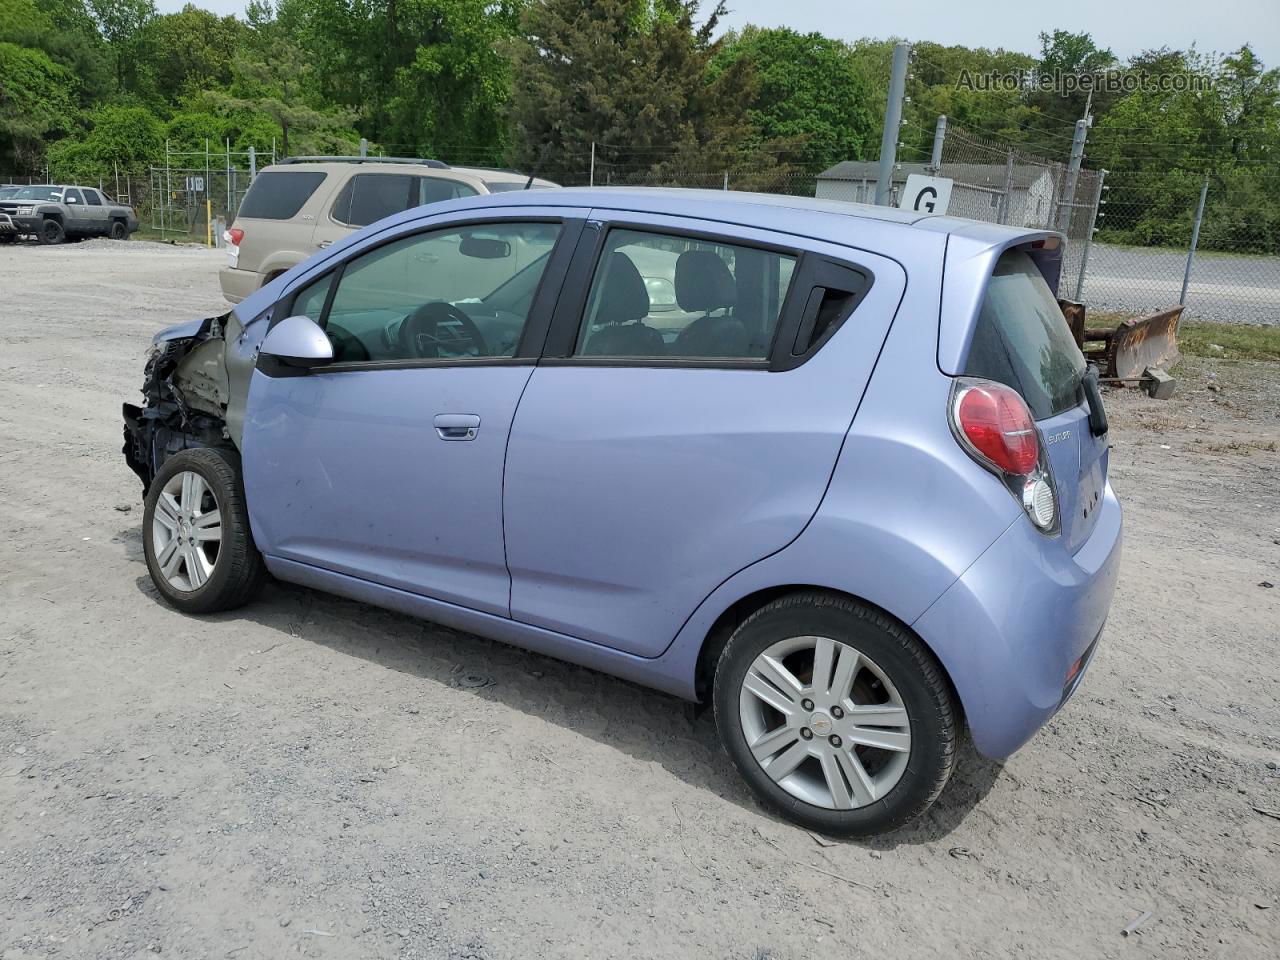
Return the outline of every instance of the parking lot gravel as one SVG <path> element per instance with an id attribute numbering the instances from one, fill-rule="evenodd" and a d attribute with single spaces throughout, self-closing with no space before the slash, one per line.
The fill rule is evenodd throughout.
<path id="1" fill-rule="evenodd" d="M 25 958 L 641 958 L 1139 958 L 1280 957 L 1280 372 L 1275 364 L 1187 361 L 1173 401 L 1111 392 L 1113 479 L 1128 513 L 1120 587 L 1099 653 L 1077 696 L 1029 745 L 1001 766 L 968 754 L 944 797 L 921 823 L 873 842 L 833 842 L 786 824 L 756 806 L 719 747 L 709 714 L 691 721 L 679 702 L 605 676 L 356 603 L 277 583 L 246 610 L 204 618 L 182 616 L 159 601 L 141 559 L 141 486 L 121 458 L 120 402 L 137 400 L 146 343 L 159 327 L 226 309 L 216 286 L 217 250 L 98 241 L 0 252 L 0 673 L 0 959 Z"/>

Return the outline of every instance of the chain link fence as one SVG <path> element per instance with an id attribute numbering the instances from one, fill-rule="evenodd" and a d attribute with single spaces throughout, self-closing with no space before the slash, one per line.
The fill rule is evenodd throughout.
<path id="1" fill-rule="evenodd" d="M 1153 173 L 1109 173 L 1106 177 L 1083 293 L 1090 310 L 1140 315 L 1184 303 L 1184 317 L 1207 321 L 1280 324 L 1280 224 L 1252 214 L 1232 192 L 1229 178 L 1183 171 Z M 1280 189 L 1280 171 L 1270 177 Z"/>
<path id="2" fill-rule="evenodd" d="M 1061 231 L 1067 239 L 1058 295 L 1084 301 L 1091 311 L 1128 315 L 1150 314 L 1183 303 L 1190 319 L 1280 324 L 1280 221 L 1253 214 L 1245 191 L 1234 188 L 1230 176 L 1175 170 L 1141 173 L 1115 173 L 1084 167 L 1073 174 L 1067 160 L 1042 157 L 972 133 L 952 123 L 947 125 L 938 163 L 897 164 L 889 202 L 896 205 L 908 175 L 918 173 L 949 178 L 954 182 L 948 214 L 990 222 Z M 748 190 L 873 204 L 879 167 L 876 161 L 845 161 L 826 170 L 809 169 L 783 156 L 754 151 L 749 162 L 727 153 L 692 153 L 667 147 L 585 144 L 558 152 L 554 168 L 539 172 L 566 186 L 663 186 L 723 190 Z M 145 230 L 167 239 L 220 242 L 221 224 L 232 221 L 250 183 L 256 159 L 270 163 L 270 151 L 255 156 L 227 150 L 169 155 L 167 164 L 128 170 L 116 167 L 95 182 L 104 193 L 133 206 Z M 57 169 L 0 177 L 3 183 L 59 182 Z M 445 155 L 441 158 L 460 165 L 483 158 Z M 1280 191 L 1279 168 L 1262 178 Z"/>

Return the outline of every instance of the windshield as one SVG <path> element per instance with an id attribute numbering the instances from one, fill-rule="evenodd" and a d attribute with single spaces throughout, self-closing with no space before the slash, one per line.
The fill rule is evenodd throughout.
<path id="1" fill-rule="evenodd" d="M 13 195 L 11 199 L 61 202 L 64 188 L 59 186 L 31 186 L 21 188 Z"/>

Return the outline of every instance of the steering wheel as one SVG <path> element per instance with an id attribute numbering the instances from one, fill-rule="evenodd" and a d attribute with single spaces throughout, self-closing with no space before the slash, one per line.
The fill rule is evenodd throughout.
<path id="1" fill-rule="evenodd" d="M 400 325 L 398 335 L 401 348 L 408 356 L 426 359 L 440 358 L 442 348 L 449 350 L 449 355 L 487 356 L 488 348 L 480 331 L 466 313 L 448 302 L 437 301 L 424 304 L 407 315 Z"/>

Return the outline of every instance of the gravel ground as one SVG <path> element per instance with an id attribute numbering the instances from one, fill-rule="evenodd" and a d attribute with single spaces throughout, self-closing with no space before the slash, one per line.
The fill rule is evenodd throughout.
<path id="1" fill-rule="evenodd" d="M 718 747 L 709 716 L 691 724 L 676 701 L 575 667 L 301 588 L 274 584 L 247 610 L 196 620 L 159 602 L 141 560 L 139 485 L 120 457 L 119 403 L 137 397 L 145 344 L 159 326 L 222 309 L 215 278 L 221 255 L 198 249 L 99 241 L 57 248 L 0 249 L 0 280 L 9 294 L 0 325 L 0 958 L 22 958 L 522 958 L 827 958 L 838 956 L 1089 958 L 1280 956 L 1280 588 L 1280 380 L 1275 366 L 1203 360 L 1187 364 L 1172 402 L 1111 393 L 1115 482 L 1128 511 L 1124 567 L 1107 634 L 1082 691 L 1046 729 L 1002 768 L 971 756 L 923 823 L 872 843 L 831 843 L 781 822 L 756 807 Z"/>
<path id="2" fill-rule="evenodd" d="M 1187 318 L 1204 321 L 1280 324 L 1280 257 L 1231 256 L 1210 252 L 1197 254 L 1187 297 Z M 1178 304 L 1186 265 L 1186 252 L 1130 248 L 1094 243 L 1090 249 L 1084 296 L 1091 309 L 1149 314 Z"/>

